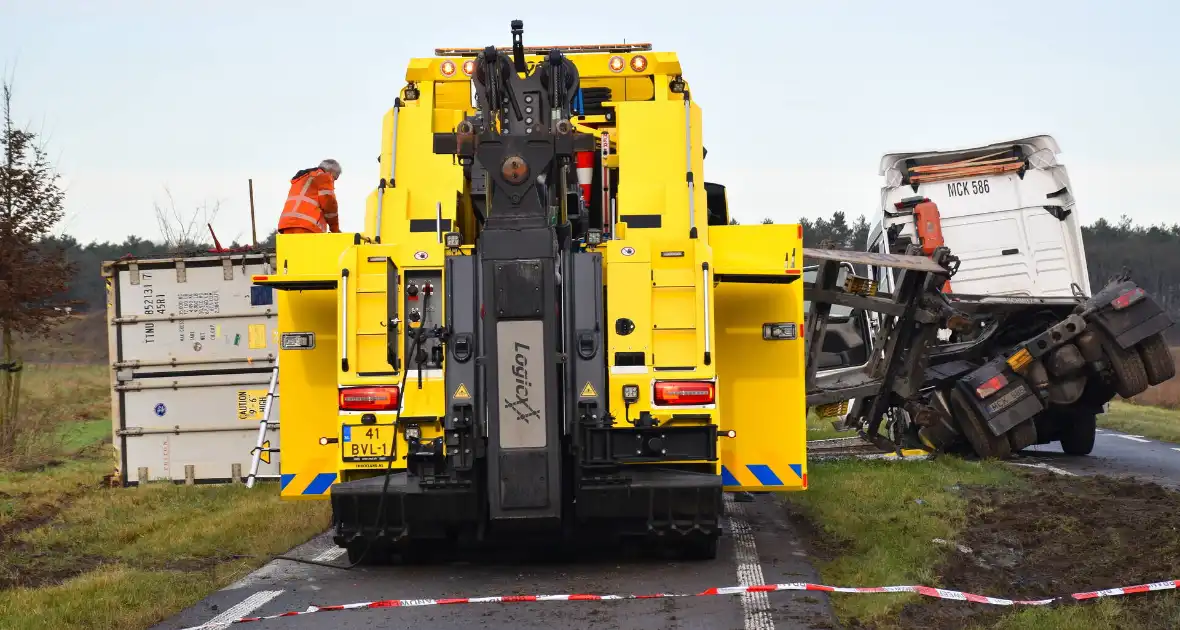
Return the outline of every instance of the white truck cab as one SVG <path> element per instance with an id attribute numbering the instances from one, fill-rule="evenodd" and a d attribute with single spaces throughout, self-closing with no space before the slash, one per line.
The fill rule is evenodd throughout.
<path id="1" fill-rule="evenodd" d="M 1060 149 L 1053 137 L 1043 135 L 959 150 L 891 153 L 882 157 L 878 173 L 885 178 L 879 211 L 871 219 L 866 250 L 885 253 L 903 253 L 907 245 L 924 238 L 913 206 L 917 198 L 932 201 L 937 207 L 937 227 L 943 242 L 962 262 L 950 285 L 950 293 L 993 296 L 1070 297 L 1078 290 L 1088 296 L 1091 291 L 1082 239 L 1081 224 L 1066 169 L 1056 160 Z M 881 270 L 874 270 L 882 290 L 892 290 L 894 280 Z"/>

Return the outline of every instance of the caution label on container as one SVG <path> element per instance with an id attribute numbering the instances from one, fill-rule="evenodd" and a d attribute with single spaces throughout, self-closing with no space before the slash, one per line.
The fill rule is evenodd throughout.
<path id="1" fill-rule="evenodd" d="M 237 393 L 238 416 L 239 420 L 250 421 L 260 421 L 264 416 L 267 399 L 267 390 L 262 389 L 258 390 L 239 390 Z"/>
<path id="2" fill-rule="evenodd" d="M 470 399 L 471 396 L 465 384 L 461 383 L 455 391 L 452 398 L 459 399 Z"/>
<path id="3" fill-rule="evenodd" d="M 596 390 L 593 387 L 591 383 L 587 381 L 581 391 L 580 397 L 593 397 L 597 396 Z"/>
<path id="4" fill-rule="evenodd" d="M 250 349 L 262 349 L 267 347 L 268 343 L 265 324 L 251 324 L 248 328 L 248 343 Z"/>

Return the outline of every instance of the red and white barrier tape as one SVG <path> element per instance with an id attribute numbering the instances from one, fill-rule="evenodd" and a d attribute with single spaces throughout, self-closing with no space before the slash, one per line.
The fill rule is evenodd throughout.
<path id="1" fill-rule="evenodd" d="M 838 587 L 807 583 L 795 583 L 711 588 L 697 594 L 603 595 L 579 594 L 547 595 L 518 595 L 462 598 L 386 600 L 327 606 L 310 606 L 306 611 L 292 611 L 268 616 L 244 617 L 227 623 L 233 624 L 252 622 L 324 612 L 365 609 L 399 608 L 467 604 L 521 603 L 555 601 L 603 601 L 680 598 L 783 591 L 814 591 L 863 594 L 892 593 L 908 592 L 934 598 L 1004 606 L 1043 606 L 1062 600 L 1081 601 L 1104 597 L 1120 596 L 1155 591 L 1180 589 L 1180 579 L 1097 591 L 1076 593 L 1070 595 L 1038 600 L 1016 600 L 983 596 L 958 591 L 921 586 L 896 586 L 856 588 Z M 201 630 L 215 626 L 224 627 L 226 621 L 187 628 L 184 630 Z"/>

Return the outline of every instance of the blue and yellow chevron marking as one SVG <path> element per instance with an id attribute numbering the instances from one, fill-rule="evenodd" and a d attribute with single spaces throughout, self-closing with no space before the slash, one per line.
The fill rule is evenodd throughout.
<path id="1" fill-rule="evenodd" d="M 771 466 L 764 464 L 746 464 L 743 469 L 735 467 L 739 474 L 735 475 L 724 463 L 721 467 L 722 486 L 728 488 L 749 487 L 764 487 L 770 489 L 777 487 L 798 487 L 800 481 L 805 487 L 806 481 L 801 464 L 789 464 L 788 467 L 792 475 L 786 478 L 792 483 L 787 483 Z"/>
<path id="2" fill-rule="evenodd" d="M 305 495 L 309 496 L 322 495 L 328 490 L 337 479 L 337 473 L 321 472 L 320 473 L 292 474 L 282 474 L 280 478 L 281 491 L 285 496 L 300 495 Z M 294 482 L 293 492 L 287 492 L 287 488 Z"/>

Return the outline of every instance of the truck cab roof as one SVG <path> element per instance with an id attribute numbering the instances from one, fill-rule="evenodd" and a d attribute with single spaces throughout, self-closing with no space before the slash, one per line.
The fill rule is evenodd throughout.
<path id="1" fill-rule="evenodd" d="M 897 172 L 900 179 L 898 164 L 910 160 L 919 166 L 945 163 L 975 158 L 1016 146 L 1022 147 L 1028 155 L 1039 153 L 1055 156 L 1061 152 L 1055 139 L 1048 135 L 1038 135 L 1019 139 L 997 142 L 985 145 L 954 149 L 887 153 L 881 158 L 879 166 L 879 175 L 886 176 L 889 181 L 891 172 Z"/>

